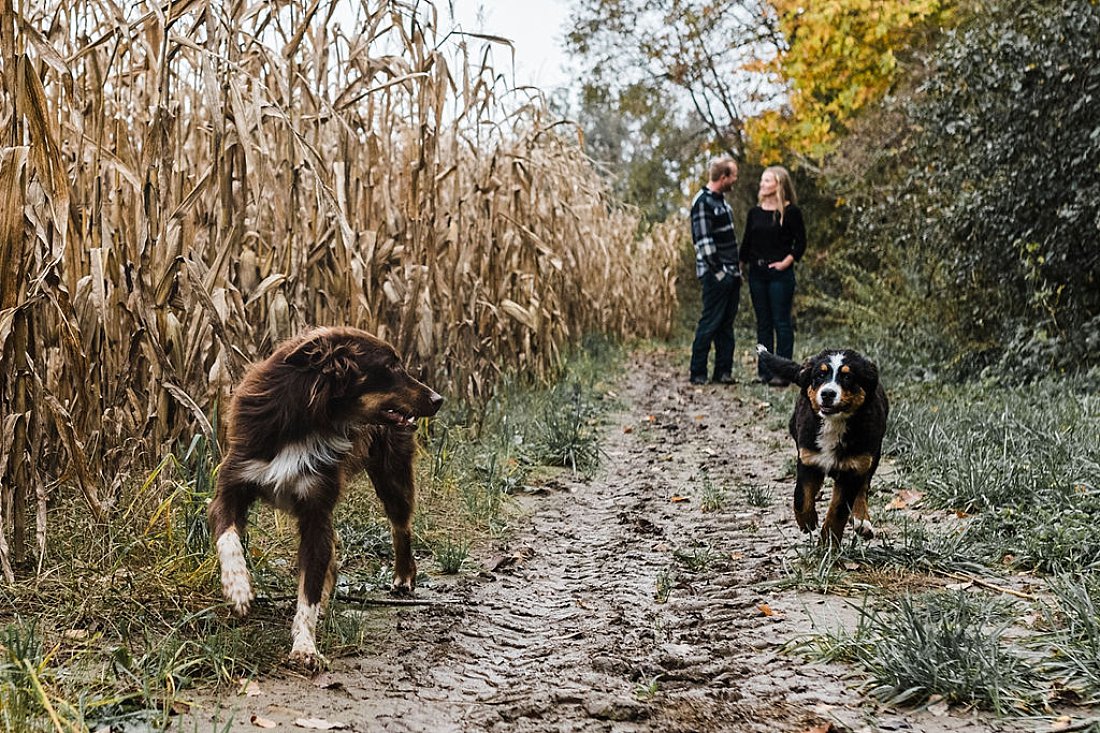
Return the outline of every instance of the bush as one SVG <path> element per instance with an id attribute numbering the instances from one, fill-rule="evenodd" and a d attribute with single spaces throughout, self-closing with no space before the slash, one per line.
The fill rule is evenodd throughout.
<path id="1" fill-rule="evenodd" d="M 846 263 L 856 262 L 881 283 L 870 296 L 847 289 L 846 296 L 880 308 L 887 291 L 903 305 L 878 316 L 908 326 L 916 310 L 952 345 L 958 371 L 972 374 L 1009 356 L 1018 375 L 1022 367 L 1036 374 L 1051 367 L 1077 368 L 1100 362 L 1100 4 L 1083 0 L 1064 2 L 986 3 L 970 19 L 948 35 L 933 56 L 927 78 L 906 107 L 904 125 L 910 131 L 882 156 L 892 163 L 884 170 L 872 165 L 861 187 L 875 191 L 876 201 L 856 202 L 852 232 L 836 244 Z M 869 280 L 847 275 L 849 283 Z"/>

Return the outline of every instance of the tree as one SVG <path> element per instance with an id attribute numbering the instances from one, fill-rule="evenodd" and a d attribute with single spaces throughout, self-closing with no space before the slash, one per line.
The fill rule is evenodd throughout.
<path id="1" fill-rule="evenodd" d="M 606 99 L 613 102 L 628 88 L 645 89 L 651 96 L 650 109 L 683 110 L 691 113 L 710 132 L 713 142 L 706 147 L 740 156 L 744 150 L 743 131 L 747 102 L 761 93 L 755 88 L 765 81 L 758 72 L 748 70 L 749 62 L 775 46 L 776 40 L 765 0 L 745 0 L 729 3 L 716 3 L 711 0 L 579 0 L 571 15 L 571 29 L 566 38 L 567 49 L 582 61 L 586 70 L 584 87 L 605 90 Z"/>
<path id="2" fill-rule="evenodd" d="M 645 225 L 663 221 L 678 209 L 684 196 L 683 181 L 696 177 L 699 153 L 709 137 L 705 128 L 674 109 L 655 103 L 660 97 L 646 84 L 638 83 L 622 88 L 613 98 L 611 90 L 591 85 L 585 86 L 576 116 L 585 134 L 585 150 L 604 170 L 618 198 L 640 209 Z"/>
<path id="3" fill-rule="evenodd" d="M 845 123 L 892 87 L 899 71 L 898 54 L 920 38 L 920 33 L 937 26 L 945 17 L 943 0 L 768 0 L 781 43 L 769 59 L 750 63 L 748 69 L 770 77 L 787 95 L 759 100 L 772 108 L 746 122 L 746 130 L 756 153 L 766 160 L 788 151 L 818 162 L 835 148 L 838 137 L 845 132 Z"/>
<path id="4" fill-rule="evenodd" d="M 990 2 L 947 38 L 931 59 L 931 71 L 896 126 L 912 131 L 883 157 L 892 167 L 876 169 L 864 181 L 865 200 L 856 206 L 853 229 L 845 239 L 843 262 L 888 263 L 878 274 L 894 269 L 893 281 L 925 301 L 922 316 L 940 334 L 955 334 L 955 353 L 968 355 L 966 369 L 976 369 L 1004 355 L 1017 375 L 1029 368 L 1043 374 L 1053 367 L 1077 368 L 1100 364 L 1100 104 L 1100 4 L 1089 0 L 1032 0 L 1024 3 Z"/>

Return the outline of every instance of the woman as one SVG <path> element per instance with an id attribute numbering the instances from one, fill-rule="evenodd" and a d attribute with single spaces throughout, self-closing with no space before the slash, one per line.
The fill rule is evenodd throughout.
<path id="1" fill-rule="evenodd" d="M 758 205 L 749 210 L 739 254 L 742 272 L 748 274 L 749 289 L 757 324 L 757 341 L 770 351 L 786 358 L 793 358 L 793 341 L 792 305 L 795 288 L 795 262 L 800 260 L 805 250 L 806 238 L 802 214 L 797 204 L 797 197 L 788 171 L 783 166 L 772 166 L 765 169 L 761 177 L 758 193 Z M 758 381 L 778 387 L 788 386 L 787 381 L 769 372 L 758 358 Z"/>

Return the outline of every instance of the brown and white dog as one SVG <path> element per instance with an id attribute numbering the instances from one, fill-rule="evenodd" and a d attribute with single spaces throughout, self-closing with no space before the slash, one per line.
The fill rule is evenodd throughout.
<path id="1" fill-rule="evenodd" d="M 390 521 L 395 562 L 393 587 L 396 591 L 412 592 L 417 570 L 411 549 L 411 520 L 414 503 L 413 461 L 417 418 L 436 415 L 443 398 L 407 373 L 393 347 L 357 328 L 317 328 L 283 342 L 269 358 L 250 367 L 234 394 L 229 415 L 228 450 L 218 472 L 216 493 L 207 513 L 220 562 L 222 590 L 235 615 L 246 616 L 254 598 L 242 543 L 250 505 L 258 498 L 296 517 L 299 531 L 297 611 L 292 626 L 291 661 L 316 668 L 321 660 L 315 645 L 316 623 L 335 578 L 334 508 L 349 477 L 365 469 Z"/>
<path id="2" fill-rule="evenodd" d="M 825 350 L 802 364 L 771 354 L 762 346 L 757 346 L 760 357 L 771 372 L 799 386 L 801 391 L 788 426 L 797 448 L 797 469 L 794 506 L 796 520 L 802 532 L 811 532 L 819 526 L 815 504 L 827 476 L 834 479 L 832 500 L 824 521 L 821 543 L 839 544 L 849 518 L 858 534 L 868 539 L 874 535 L 867 508 L 867 498 L 870 482 L 879 464 L 889 409 L 887 397 L 880 382 L 876 365 L 853 350 Z"/>

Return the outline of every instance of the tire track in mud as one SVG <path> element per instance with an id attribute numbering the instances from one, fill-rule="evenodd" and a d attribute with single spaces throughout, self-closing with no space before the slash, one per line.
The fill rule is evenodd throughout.
<path id="1" fill-rule="evenodd" d="M 926 712 L 883 712 L 851 690 L 843 667 L 809 663 L 784 651 L 785 644 L 819 624 L 852 623 L 853 614 L 841 599 L 777 589 L 767 584 L 779 578 L 801 539 L 790 515 L 785 464 L 791 453 L 783 427 L 763 400 L 793 401 L 794 394 L 739 386 L 689 386 L 684 378 L 680 352 L 637 353 L 628 364 L 617 395 L 623 406 L 608 431 L 602 468 L 590 481 L 561 476 L 549 490 L 519 499 L 529 514 L 527 527 L 482 559 L 488 569 L 479 576 L 417 590 L 421 598 L 461 599 L 461 604 L 369 612 L 377 651 L 361 658 L 334 660 L 333 669 L 311 680 L 292 676 L 261 681 L 262 696 L 221 701 L 225 710 L 237 710 L 232 730 L 256 730 L 247 722 L 253 712 L 289 728 L 301 716 L 338 720 L 356 731 L 415 732 L 487 731 L 493 733 L 803 731 L 824 721 L 850 731 L 997 731 L 973 716 L 934 716 Z M 715 512 L 700 511 L 706 480 L 727 488 L 725 505 Z M 767 492 L 772 501 L 765 508 L 751 508 L 739 487 L 746 484 Z M 660 585 L 669 594 L 663 603 L 657 598 Z"/>

